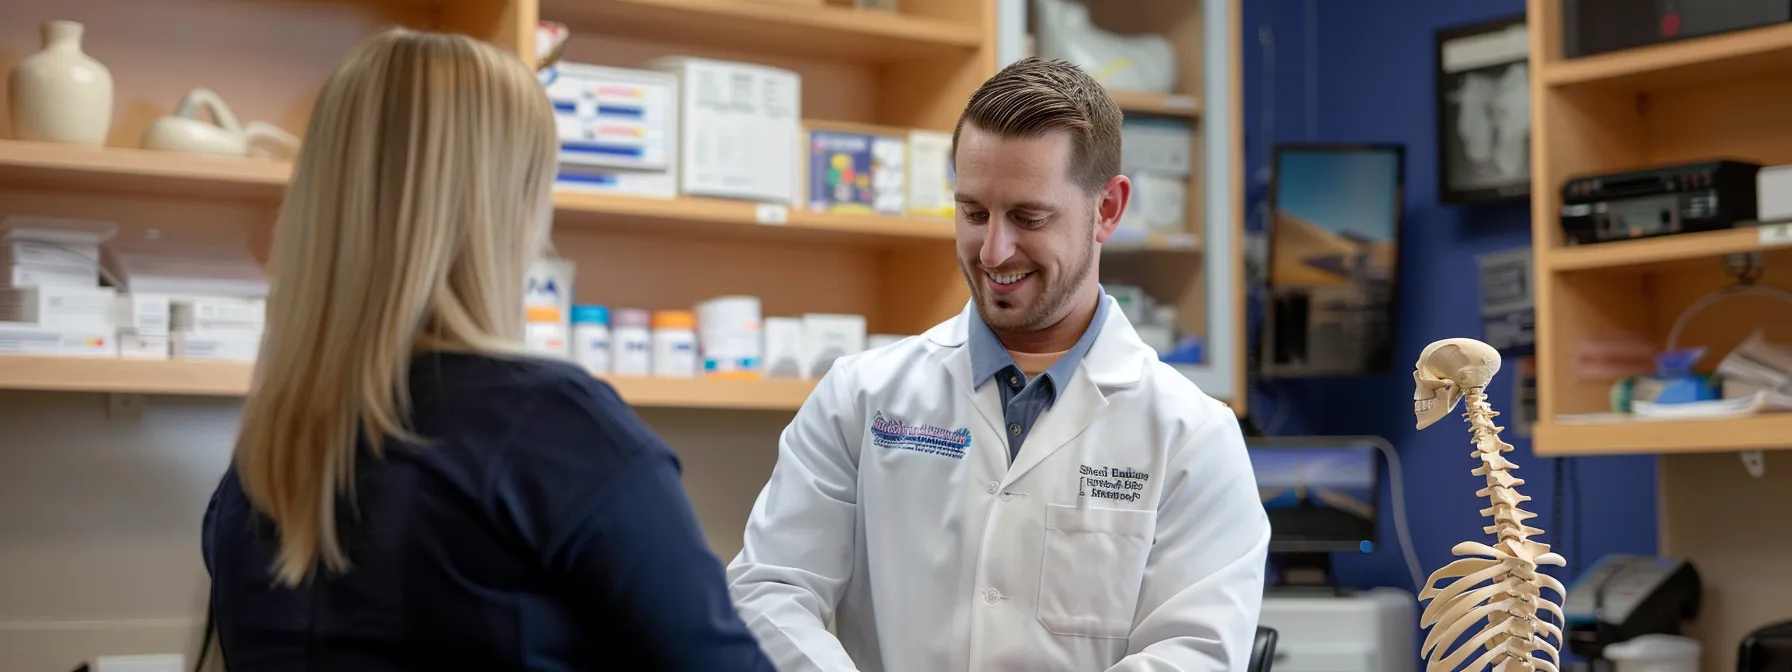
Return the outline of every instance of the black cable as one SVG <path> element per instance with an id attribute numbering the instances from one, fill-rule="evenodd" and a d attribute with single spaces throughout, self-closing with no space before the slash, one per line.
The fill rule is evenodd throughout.
<path id="1" fill-rule="evenodd" d="M 1570 570 L 1573 575 L 1578 575 L 1583 561 L 1583 556 L 1581 552 L 1582 530 L 1582 512 L 1578 474 L 1578 461 L 1568 465 L 1568 473 L 1571 487 L 1569 491 L 1573 513 L 1570 529 Z"/>
<path id="2" fill-rule="evenodd" d="M 1568 458 L 1564 457 L 1553 458 L 1553 483 L 1551 520 L 1549 531 L 1553 536 L 1550 541 L 1555 542 L 1552 546 L 1559 546 L 1562 553 L 1568 551 L 1566 531 L 1563 525 L 1567 503 L 1565 493 L 1566 469 Z"/>

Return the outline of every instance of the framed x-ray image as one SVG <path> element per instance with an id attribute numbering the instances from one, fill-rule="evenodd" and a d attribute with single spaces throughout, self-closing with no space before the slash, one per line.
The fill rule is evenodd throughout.
<path id="1" fill-rule="evenodd" d="M 1436 36 L 1436 58 L 1440 200 L 1446 203 L 1480 203 L 1526 198 L 1530 193 L 1530 96 L 1528 62 L 1530 39 L 1523 14 L 1439 31 Z"/>

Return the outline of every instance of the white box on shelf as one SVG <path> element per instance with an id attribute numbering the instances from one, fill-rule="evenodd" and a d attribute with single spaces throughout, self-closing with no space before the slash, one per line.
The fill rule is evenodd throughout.
<path id="1" fill-rule="evenodd" d="M 1185 180 L 1191 173 L 1191 154 L 1193 130 L 1187 122 L 1173 119 L 1146 118 L 1124 120 L 1122 128 L 1122 172 L 1145 171 Z"/>
<path id="2" fill-rule="evenodd" d="M 912 130 L 908 135 L 907 188 L 907 204 L 910 215 L 953 219 L 956 210 L 955 193 L 955 177 L 951 168 L 951 155 L 952 137 L 950 133 L 926 130 Z"/>
<path id="3" fill-rule="evenodd" d="M 261 265 L 244 250 L 162 248 L 151 245 L 145 248 L 109 246 L 103 250 L 103 265 L 113 274 L 121 292 L 132 293 L 246 299 L 262 299 L 268 294 L 268 283 Z"/>
<path id="4" fill-rule="evenodd" d="M 27 239 L 11 239 L 0 242 L 0 265 L 11 266 L 33 266 L 66 268 L 74 271 L 93 269 L 97 273 L 100 256 L 100 246 L 96 243 L 74 243 L 49 242 Z"/>
<path id="5" fill-rule="evenodd" d="M 144 331 L 126 328 L 118 330 L 117 337 L 119 357 L 123 359 L 156 360 L 166 360 L 171 358 L 170 334 L 165 328 L 159 331 Z"/>
<path id="6" fill-rule="evenodd" d="M 178 359 L 253 361 L 257 358 L 262 334 L 261 330 L 206 330 L 202 331 L 174 331 L 169 334 L 170 357 Z"/>
<path id="7" fill-rule="evenodd" d="M 571 190 L 669 198 L 677 194 L 678 129 L 677 76 L 666 72 L 561 62 L 541 72 L 544 87 L 554 106 L 560 147 L 556 187 Z"/>
<path id="8" fill-rule="evenodd" d="M 107 358 L 118 357 L 118 350 L 114 330 L 108 326 L 50 328 L 31 324 L 8 322 L 0 322 L 0 354 Z"/>
<path id="9" fill-rule="evenodd" d="M 117 234 L 117 224 L 111 221 L 22 215 L 12 215 L 0 221 L 0 242 L 31 241 L 71 246 L 78 248 L 101 245 L 112 239 Z"/>
<path id="10" fill-rule="evenodd" d="M 30 286 L 11 288 L 0 288 L 0 321 L 26 323 L 52 328 L 71 327 L 111 327 L 115 290 L 107 287 Z"/>
<path id="11" fill-rule="evenodd" d="M 803 324 L 801 318 L 789 317 L 766 317 L 763 322 L 764 353 L 763 362 L 765 378 L 788 379 L 799 379 L 805 377 L 802 352 L 803 344 Z"/>
<path id="12" fill-rule="evenodd" d="M 827 372 L 837 358 L 858 353 L 864 351 L 867 332 L 866 321 L 864 315 L 840 314 L 804 314 L 802 318 L 802 356 L 806 378 L 819 379 Z"/>
<path id="13" fill-rule="evenodd" d="M 1127 174 L 1133 185 L 1133 194 L 1122 217 L 1121 226 L 1130 229 L 1150 231 L 1184 231 L 1187 218 L 1187 185 L 1183 178 L 1145 171 L 1135 171 Z"/>
<path id="14" fill-rule="evenodd" d="M 761 65 L 675 55 L 653 60 L 649 66 L 678 76 L 678 157 L 676 169 L 680 194 L 752 200 L 786 204 L 796 203 L 800 193 L 802 138 L 801 115 L 801 76 L 793 71 Z"/>
<path id="15" fill-rule="evenodd" d="M 23 265 L 13 265 L 5 268 L 6 275 L 0 277 L 0 285 L 15 287 L 57 286 L 78 287 L 99 287 L 99 275 L 97 267 L 89 269 L 55 266 Z"/>
<path id="16" fill-rule="evenodd" d="M 569 260 L 560 258 L 542 258 L 535 261 L 526 272 L 524 301 L 526 310 L 525 339 L 530 348 L 565 356 L 571 355 L 571 316 L 577 264 Z"/>
<path id="17" fill-rule="evenodd" d="M 169 296 L 149 294 L 131 294 L 118 294 L 113 306 L 112 317 L 113 324 L 119 328 L 144 333 L 157 333 L 165 335 L 171 328 L 171 301 Z"/>
<path id="18" fill-rule="evenodd" d="M 169 300 L 168 329 L 179 331 L 237 330 L 259 332 L 265 325 L 266 307 L 264 299 L 247 299 L 216 297 L 176 297 Z"/>
<path id="19" fill-rule="evenodd" d="M 1760 168 L 1757 174 L 1757 183 L 1758 221 L 1765 223 L 1792 221 L 1792 165 L 1779 165 Z"/>

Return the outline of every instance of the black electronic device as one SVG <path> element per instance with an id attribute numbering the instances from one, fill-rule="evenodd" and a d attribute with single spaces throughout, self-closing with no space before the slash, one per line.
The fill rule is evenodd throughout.
<path id="1" fill-rule="evenodd" d="M 1761 167 L 1755 164 L 1721 160 L 1602 175 L 1585 176 L 1569 180 L 1562 189 L 1561 224 L 1568 244 L 1584 244 L 1733 228 L 1738 222 L 1754 221 L 1757 211 L 1757 174 Z"/>
<path id="2" fill-rule="evenodd" d="M 1570 651 L 1584 657 L 1599 659 L 1607 646 L 1647 634 L 1679 634 L 1682 623 L 1698 615 L 1702 598 L 1702 583 L 1696 570 L 1688 561 L 1635 555 L 1607 555 L 1574 580 L 1562 605 L 1565 618 L 1564 638 Z"/>
<path id="3" fill-rule="evenodd" d="M 1377 501 L 1384 450 L 1392 450 L 1384 439 L 1374 436 L 1311 436 L 1307 437 L 1247 438 L 1246 447 L 1261 498 L 1271 526 L 1270 552 L 1277 558 L 1281 579 L 1276 588 L 1330 590 L 1331 552 L 1371 552 L 1375 540 L 1378 516 Z"/>
<path id="4" fill-rule="evenodd" d="M 1738 648 L 1737 672 L 1792 672 L 1792 621 L 1783 621 L 1757 629 L 1744 637 Z"/>
<path id="5" fill-rule="evenodd" d="M 1792 21 L 1792 0 L 1564 0 L 1562 7 L 1562 45 L 1564 58 L 1572 58 L 1672 41 L 1772 25 Z"/>

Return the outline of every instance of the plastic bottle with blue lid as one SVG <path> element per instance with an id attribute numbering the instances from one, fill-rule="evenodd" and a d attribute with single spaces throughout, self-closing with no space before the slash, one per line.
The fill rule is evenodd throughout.
<path id="1" fill-rule="evenodd" d="M 595 374 L 609 374 L 611 367 L 611 338 L 609 308 L 602 305 L 574 305 L 571 310 L 572 354 L 575 362 Z"/>

